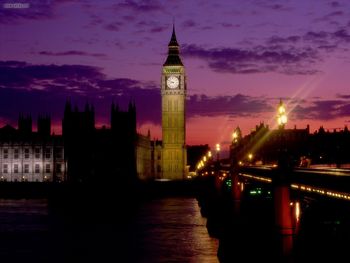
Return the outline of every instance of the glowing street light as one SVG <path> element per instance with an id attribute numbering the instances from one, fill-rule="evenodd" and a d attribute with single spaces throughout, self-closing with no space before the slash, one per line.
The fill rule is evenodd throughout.
<path id="1" fill-rule="evenodd" d="M 278 107 L 277 120 L 278 125 L 280 129 L 283 129 L 288 120 L 286 112 L 286 109 L 281 99 Z"/>
<path id="2" fill-rule="evenodd" d="M 220 144 L 216 144 L 217 160 L 219 160 Z"/>
<path id="3" fill-rule="evenodd" d="M 253 155 L 254 154 L 250 153 L 248 155 L 249 160 L 251 161 L 253 157 Z"/>
<path id="4" fill-rule="evenodd" d="M 236 142 L 238 137 L 238 135 L 236 131 L 234 131 L 232 135 L 234 142 Z"/>
<path id="5" fill-rule="evenodd" d="M 284 132 L 284 128 L 288 120 L 286 112 L 286 109 L 282 101 L 281 99 L 278 107 L 277 120 L 277 122 L 279 127 L 280 133 L 279 131 L 280 143 L 278 166 L 281 168 L 284 168 L 288 166 L 287 155 L 287 151 L 285 143 Z"/>

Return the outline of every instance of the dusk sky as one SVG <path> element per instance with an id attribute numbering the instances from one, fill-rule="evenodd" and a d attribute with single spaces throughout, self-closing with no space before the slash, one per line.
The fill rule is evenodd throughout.
<path id="1" fill-rule="evenodd" d="M 136 101 L 138 130 L 145 135 L 150 128 L 152 138 L 161 139 L 161 112 L 160 85 L 161 69 L 165 60 L 174 20 L 183 63 L 186 69 L 188 94 L 187 101 L 187 145 L 220 143 L 227 146 L 234 128 L 239 126 L 245 136 L 261 121 L 274 127 L 276 120 L 275 112 L 280 98 L 285 101 L 289 115 L 288 128 L 305 128 L 308 123 L 312 132 L 322 125 L 330 131 L 350 124 L 350 1 L 303 0 L 285 1 L 256 0 L 234 1 L 104 1 L 0 0 L 0 127 L 7 123 L 16 126 L 19 113 L 31 113 L 35 121 L 39 113 L 47 113 L 52 116 L 54 133 L 60 133 L 65 101 L 68 100 L 82 108 L 87 101 L 95 106 L 97 127 L 109 124 L 110 107 L 113 100 L 125 109 L 130 100 Z M 22 8 L 14 8 L 14 2 L 23 4 Z"/>

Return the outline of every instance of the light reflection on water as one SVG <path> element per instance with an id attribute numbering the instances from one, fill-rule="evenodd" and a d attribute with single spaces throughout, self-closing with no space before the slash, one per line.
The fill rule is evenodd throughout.
<path id="1" fill-rule="evenodd" d="M 197 201 L 189 198 L 166 198 L 164 199 L 154 200 L 147 203 L 141 207 L 135 221 L 139 228 L 139 232 L 136 238 L 138 242 L 137 247 L 143 247 L 143 255 L 139 257 L 139 262 L 190 262 L 213 263 L 218 262 L 217 254 L 218 244 L 217 240 L 209 237 L 206 226 L 206 220 L 201 216 Z"/>
<path id="2" fill-rule="evenodd" d="M 23 199 L 0 199 L 0 233 L 17 232 L 30 232 L 47 231 L 48 229 L 47 219 L 48 213 L 47 204 L 48 206 L 47 200 L 43 199 L 35 199 L 31 200 Z"/>
<path id="3" fill-rule="evenodd" d="M 76 218 L 68 215 L 53 213 L 46 199 L 16 200 L 0 199 L 0 256 L 2 262 L 101 262 L 182 262 L 217 263 L 218 240 L 209 237 L 206 226 L 206 219 L 201 216 L 198 202 L 192 198 L 180 198 L 179 197 L 148 200 L 131 209 L 131 213 L 126 213 L 122 210 L 117 210 L 117 205 L 113 206 L 108 202 L 107 211 L 96 210 L 90 207 Z"/>

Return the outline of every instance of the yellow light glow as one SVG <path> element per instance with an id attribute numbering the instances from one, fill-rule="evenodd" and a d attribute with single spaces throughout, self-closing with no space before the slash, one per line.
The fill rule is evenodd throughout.
<path id="1" fill-rule="evenodd" d="M 350 193 L 341 192 L 337 192 L 330 190 L 304 185 L 291 184 L 291 187 L 297 189 L 301 189 L 299 190 L 305 191 L 317 193 L 322 195 L 326 195 L 330 197 L 338 198 L 348 200 L 350 199 Z"/>
<path id="2" fill-rule="evenodd" d="M 300 204 L 301 203 L 297 202 L 295 204 L 295 216 L 297 223 L 299 221 L 300 217 Z"/>
<path id="3" fill-rule="evenodd" d="M 272 180 L 268 178 L 256 176 L 251 175 L 242 173 L 239 174 L 239 175 L 253 179 L 260 181 L 262 181 L 270 183 L 272 182 Z"/>
<path id="4" fill-rule="evenodd" d="M 212 155 L 211 151 L 208 151 L 208 157 L 210 158 Z"/>
<path id="5" fill-rule="evenodd" d="M 216 151 L 220 151 L 220 144 L 216 144 Z"/>
<path id="6" fill-rule="evenodd" d="M 253 156 L 253 154 L 252 153 L 248 154 L 249 161 L 250 160 L 252 160 Z"/>
<path id="7" fill-rule="evenodd" d="M 234 131 L 232 135 L 233 139 L 237 139 L 238 135 L 236 131 L 235 132 Z"/>
<path id="8" fill-rule="evenodd" d="M 280 105 L 282 106 L 279 106 L 278 111 L 280 115 L 281 113 L 281 115 L 285 113 L 285 109 L 284 105 Z"/>

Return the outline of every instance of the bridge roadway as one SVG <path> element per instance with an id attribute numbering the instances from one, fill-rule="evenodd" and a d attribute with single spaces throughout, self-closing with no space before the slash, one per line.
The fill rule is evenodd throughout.
<path id="1" fill-rule="evenodd" d="M 284 182 L 290 184 L 291 188 L 295 190 L 327 196 L 333 198 L 337 198 L 350 201 L 350 169 L 324 168 L 320 169 L 308 168 L 294 168 L 291 170 L 283 172 L 276 167 L 268 166 L 241 166 L 237 174 L 242 178 L 250 179 L 268 183 L 273 183 L 283 178 Z"/>

